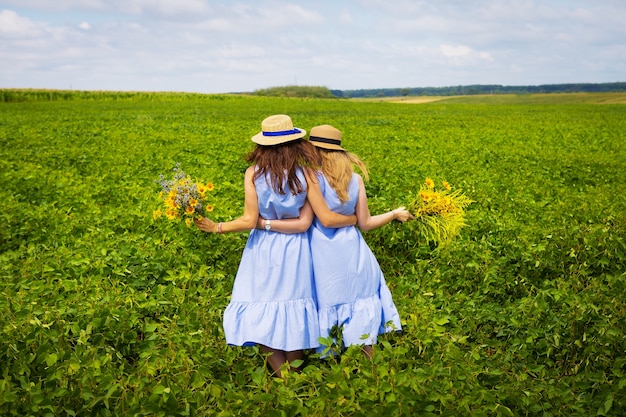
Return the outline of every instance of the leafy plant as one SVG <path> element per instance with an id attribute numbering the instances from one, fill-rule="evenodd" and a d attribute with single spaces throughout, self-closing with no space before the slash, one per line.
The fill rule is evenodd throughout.
<path id="1" fill-rule="evenodd" d="M 596 105 L 601 96 L 473 97 L 471 103 L 453 99 L 421 105 L 229 95 L 148 93 L 13 91 L 0 108 L 0 415 L 135 415 L 166 416 L 369 415 L 622 416 L 626 411 L 626 274 L 626 137 L 626 107 L 618 104 Z M 242 213 L 245 159 L 261 120 L 274 113 L 288 113 L 299 127 L 330 123 L 344 131 L 344 145 L 367 162 L 371 179 L 366 188 L 372 214 L 405 204 L 408 193 L 427 176 L 447 179 L 475 201 L 465 213 L 465 226 L 446 245 L 436 245 L 405 224 L 393 224 L 364 234 L 382 269 L 402 318 L 402 333 L 381 335 L 371 361 L 356 346 L 325 358 L 308 351 L 300 373 L 288 372 L 284 381 L 270 377 L 260 350 L 226 346 L 221 321 L 247 236 L 243 234 L 207 235 L 177 222 L 155 221 L 151 215 L 155 202 L 154 179 L 179 162 L 220 187 L 211 196 L 215 218 L 226 221 Z"/>

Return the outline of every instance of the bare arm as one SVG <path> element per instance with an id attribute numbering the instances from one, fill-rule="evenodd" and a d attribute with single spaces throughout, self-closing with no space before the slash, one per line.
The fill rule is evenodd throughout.
<path id="1" fill-rule="evenodd" d="M 307 191 L 307 199 L 311 205 L 314 213 L 321 222 L 323 226 L 330 228 L 336 228 L 355 225 L 357 220 L 356 215 L 345 216 L 334 212 L 329 209 L 321 191 L 317 178 L 312 178 L 307 172 L 306 176 L 308 188 Z"/>
<path id="2" fill-rule="evenodd" d="M 205 232 L 212 233 L 223 233 L 249 231 L 255 227 L 258 217 L 258 199 L 253 179 L 254 171 L 254 167 L 250 167 L 246 170 L 244 182 L 245 197 L 244 206 L 244 212 L 242 216 L 232 221 L 221 223 L 217 223 L 205 217 L 194 221 L 198 228 Z"/>
<path id="3" fill-rule="evenodd" d="M 271 230 L 276 232 L 285 233 L 302 233 L 308 230 L 313 220 L 313 211 L 307 200 L 301 209 L 299 217 L 291 219 L 271 220 Z M 265 225 L 266 219 L 265 219 L 259 215 L 256 227 L 258 229 L 265 229 Z"/>
<path id="4" fill-rule="evenodd" d="M 373 216 L 371 216 L 368 205 L 366 191 L 362 178 L 358 176 L 359 191 L 356 208 L 356 212 L 358 220 L 358 225 L 361 230 L 365 232 L 384 226 L 394 220 L 398 220 L 404 222 L 410 219 L 413 219 L 413 215 L 402 207 L 396 209 L 388 212 Z"/>

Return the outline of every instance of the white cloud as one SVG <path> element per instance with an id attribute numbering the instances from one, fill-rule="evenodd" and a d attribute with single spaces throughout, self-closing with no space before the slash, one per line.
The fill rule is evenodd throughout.
<path id="1" fill-rule="evenodd" d="M 53 1 L 47 0 L 3 0 L 4 7 L 9 7 L 34 10 L 49 11 L 63 11 L 76 9 L 83 10 L 103 10 L 108 0 L 57 0 Z"/>
<path id="2" fill-rule="evenodd" d="M 490 53 L 486 52 L 475 51 L 471 47 L 464 45 L 456 45 L 442 44 L 439 49 L 442 56 L 450 60 L 451 63 L 459 65 L 475 65 L 493 61 L 493 58 Z"/>
<path id="3" fill-rule="evenodd" d="M 14 39 L 35 38 L 41 35 L 44 31 L 43 25 L 37 23 L 27 18 L 19 16 L 17 13 L 11 10 L 0 10 L 0 37 L 3 38 Z"/>
<path id="4" fill-rule="evenodd" d="M 201 20 L 211 12 L 211 8 L 207 2 L 202 0 L 121 0 L 117 0 L 113 3 L 113 7 L 118 11 L 132 15 L 153 16 L 165 20 L 175 20 L 186 19 Z"/>
<path id="5" fill-rule="evenodd" d="M 493 61 L 493 58 L 490 53 L 486 52 L 479 52 L 478 55 L 481 59 L 488 61 Z"/>
<path id="6" fill-rule="evenodd" d="M 21 87 L 67 88 L 70 78 L 75 88 L 152 89 L 213 92 L 250 90 L 288 83 L 314 83 L 340 89 L 489 83 L 514 84 L 564 82 L 594 82 L 617 81 L 626 73 L 626 4 L 621 0 L 604 0 L 600 3 L 577 0 L 542 2 L 538 0 L 451 0 L 432 2 L 408 0 L 359 0 L 307 2 L 268 0 L 239 0 L 235 3 L 215 0 L 4 0 L 2 4 L 15 10 L 0 10 L 0 87 Z"/>
<path id="7" fill-rule="evenodd" d="M 345 9 L 344 9 L 340 12 L 339 17 L 339 21 L 342 23 L 347 24 L 351 24 L 355 21 L 354 20 L 349 10 Z"/>
<path id="8" fill-rule="evenodd" d="M 472 53 L 472 49 L 466 46 L 462 45 L 449 45 L 445 44 L 440 47 L 441 52 L 445 57 L 452 58 L 457 58 L 470 55 Z"/>

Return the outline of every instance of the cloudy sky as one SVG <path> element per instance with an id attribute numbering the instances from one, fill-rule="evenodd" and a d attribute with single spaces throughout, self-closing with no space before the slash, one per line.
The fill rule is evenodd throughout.
<path id="1" fill-rule="evenodd" d="M 343 90 L 376 88 L 431 87 L 478 84 L 529 85 L 590 82 L 594 83 L 626 81 L 626 0 L 322 0 L 316 1 L 230 0 L 0 0 L 0 88 L 35 88 L 97 90 L 180 91 L 208 93 L 240 92 L 285 85 L 311 85 Z"/>

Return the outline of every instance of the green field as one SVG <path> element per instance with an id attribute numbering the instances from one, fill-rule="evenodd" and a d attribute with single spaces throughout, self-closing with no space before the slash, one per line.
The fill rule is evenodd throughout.
<path id="1" fill-rule="evenodd" d="M 0 415 L 101 416 L 110 415 L 385 416 L 445 415 L 450 416 L 620 416 L 626 414 L 626 108 L 622 95 L 594 94 L 460 97 L 419 104 L 329 99 L 300 99 L 165 93 L 47 92 L 3 90 L 0 103 Z M 412 225 L 393 224 L 364 235 L 383 269 L 403 321 L 403 334 L 381 336 L 374 361 L 367 361 L 359 350 L 347 350 L 339 360 L 308 356 L 303 373 L 289 373 L 285 381 L 270 378 L 258 350 L 226 347 L 220 323 L 247 234 L 208 235 L 182 225 L 151 218 L 158 203 L 158 174 L 170 175 L 177 162 L 191 176 L 215 183 L 213 218 L 226 221 L 242 213 L 244 159 L 264 117 L 278 113 L 288 113 L 299 128 L 328 123 L 344 131 L 344 145 L 368 163 L 372 180 L 366 184 L 373 214 L 409 203 L 426 177 L 447 181 L 473 198 L 461 237 L 443 248 L 423 240 Z"/>

